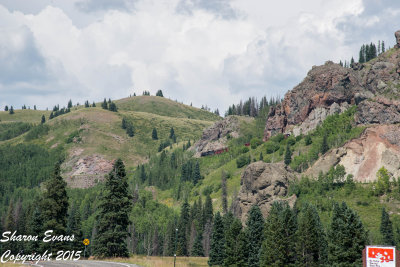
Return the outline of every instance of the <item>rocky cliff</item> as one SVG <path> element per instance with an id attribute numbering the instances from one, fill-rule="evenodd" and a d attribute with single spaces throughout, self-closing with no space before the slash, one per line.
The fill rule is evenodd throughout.
<path id="1" fill-rule="evenodd" d="M 355 63 L 351 68 L 345 68 L 328 60 L 323 66 L 313 67 L 302 82 L 286 94 L 281 104 L 270 110 L 265 128 L 264 136 L 265 140 L 278 133 L 291 133 L 298 135 L 312 130 L 330 114 L 337 112 L 343 112 L 349 105 L 358 104 L 358 108 L 356 123 L 365 125 L 376 124 L 391 124 L 400 122 L 400 102 L 395 100 L 400 98 L 400 31 L 395 33 L 397 46 L 366 63 L 362 64 Z"/>
<path id="2" fill-rule="evenodd" d="M 278 201 L 288 201 L 293 208 L 296 198 L 295 194 L 287 199 L 289 181 L 295 179 L 295 176 L 289 171 L 285 167 L 283 163 L 265 163 L 260 161 L 250 164 L 245 170 L 241 178 L 241 187 L 237 198 L 233 206 L 235 216 L 241 219 L 243 223 L 246 221 L 248 212 L 253 205 L 258 205 L 265 218 L 267 216 L 273 202 Z"/>

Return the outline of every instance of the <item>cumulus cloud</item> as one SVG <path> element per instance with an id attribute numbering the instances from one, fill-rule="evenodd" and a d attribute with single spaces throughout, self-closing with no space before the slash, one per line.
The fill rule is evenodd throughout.
<path id="1" fill-rule="evenodd" d="M 387 5 L 375 0 L 336 0 L 327 2 L 322 0 L 294 1 L 283 0 L 272 5 L 266 1 L 254 0 L 103 0 L 99 1 L 89 0 L 59 1 L 54 4 L 48 0 L 35 1 L 36 6 L 20 7 L 20 1 L 0 1 L 0 45 L 4 47 L 0 53 L 0 104 L 52 106 L 57 100 L 61 104 L 70 98 L 81 103 L 86 100 L 100 100 L 104 97 L 119 98 L 146 90 L 153 92 L 162 88 L 165 96 L 199 106 L 204 104 L 224 111 L 229 105 L 249 96 L 281 96 L 302 80 L 311 66 L 321 64 L 330 59 L 336 61 L 348 59 L 358 54 L 358 49 L 362 43 L 380 40 L 391 41 L 393 33 L 400 25 L 394 25 L 400 18 L 400 5 L 393 0 Z"/>

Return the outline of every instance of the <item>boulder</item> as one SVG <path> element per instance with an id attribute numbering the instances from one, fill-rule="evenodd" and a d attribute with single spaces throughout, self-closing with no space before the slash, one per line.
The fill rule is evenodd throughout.
<path id="1" fill-rule="evenodd" d="M 246 221 L 248 212 L 253 205 L 257 205 L 259 206 L 264 217 L 267 216 L 273 202 L 278 201 L 288 201 L 293 208 L 296 198 L 295 194 L 287 199 L 289 181 L 295 179 L 295 176 L 289 171 L 285 167 L 284 163 L 265 163 L 261 161 L 250 164 L 245 170 L 241 179 L 241 187 L 233 206 L 234 208 L 234 213 L 243 223 Z"/>
<path id="2" fill-rule="evenodd" d="M 400 48 L 400 30 L 399 30 L 395 32 L 396 43 L 396 47 L 399 48 Z"/>

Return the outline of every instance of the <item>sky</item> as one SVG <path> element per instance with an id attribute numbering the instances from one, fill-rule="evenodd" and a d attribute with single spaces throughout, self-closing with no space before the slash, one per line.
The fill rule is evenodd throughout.
<path id="1" fill-rule="evenodd" d="M 69 99 L 82 104 L 85 100 L 100 102 L 103 98 L 120 99 L 134 93 L 141 95 L 145 89 L 153 94 L 160 88 L 166 97 L 199 107 L 206 105 L 213 110 L 218 108 L 222 114 L 232 104 L 251 97 L 281 97 L 304 79 L 313 65 L 321 65 L 328 60 L 336 62 L 348 60 L 353 56 L 357 62 L 359 49 L 362 44 L 384 40 L 387 47 L 395 45 L 394 32 L 400 29 L 400 0 L 283 0 L 277 1 L 261 0 L 25 0 L 0 0 L 0 110 L 6 105 L 19 109 L 24 105 L 41 109 L 51 108 L 55 105 L 66 106 Z"/>

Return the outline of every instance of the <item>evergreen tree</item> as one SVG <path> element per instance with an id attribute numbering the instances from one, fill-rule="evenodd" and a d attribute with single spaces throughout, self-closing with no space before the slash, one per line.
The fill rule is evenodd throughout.
<path id="1" fill-rule="evenodd" d="M 105 97 L 104 100 L 101 106 L 103 109 L 108 109 L 108 105 Z"/>
<path id="2" fill-rule="evenodd" d="M 207 222 L 211 222 L 213 219 L 213 210 L 212 201 L 210 196 L 209 193 L 206 197 L 206 199 L 203 211 L 203 224 L 204 226 Z"/>
<path id="3" fill-rule="evenodd" d="M 122 129 L 127 129 L 127 125 L 128 123 L 126 119 L 124 117 L 122 120 L 122 126 L 121 124 Z"/>
<path id="4" fill-rule="evenodd" d="M 175 134 L 173 127 L 171 127 L 170 132 L 169 138 L 172 139 L 174 138 Z"/>
<path id="5" fill-rule="evenodd" d="M 72 108 L 73 104 L 72 106 L 72 101 L 71 98 L 68 102 L 68 103 L 67 107 L 70 108 Z"/>
<path id="6" fill-rule="evenodd" d="M 385 51 L 385 45 L 384 41 L 382 41 L 381 46 L 381 52 L 384 53 Z"/>
<path id="7" fill-rule="evenodd" d="M 320 150 L 322 154 L 325 154 L 329 149 L 327 137 L 327 133 L 325 132 L 323 136 L 321 147 L 321 150 Z"/>
<path id="8" fill-rule="evenodd" d="M 163 95 L 162 90 L 158 90 L 156 93 L 156 96 L 163 97 Z"/>
<path id="9" fill-rule="evenodd" d="M 45 121 L 45 117 L 46 116 L 42 115 L 41 120 L 41 124 L 44 124 L 46 120 Z"/>
<path id="10" fill-rule="evenodd" d="M 236 218 L 234 218 L 232 222 L 228 228 L 226 232 L 225 239 L 226 239 L 225 246 L 225 256 L 223 266 L 230 267 L 232 266 L 239 267 L 247 266 L 247 260 L 248 256 L 246 252 L 247 252 L 247 238 L 245 234 L 242 230 L 242 225 L 241 221 Z"/>
<path id="11" fill-rule="evenodd" d="M 56 163 L 54 171 L 52 178 L 47 181 L 45 186 L 45 190 L 43 194 L 43 198 L 41 202 L 41 207 L 43 222 L 43 229 L 50 229 L 54 231 L 52 235 L 65 235 L 66 233 L 68 210 L 68 196 L 66 190 L 67 185 L 63 178 L 60 175 L 60 163 Z M 49 249 L 49 245 L 54 253 L 55 252 L 64 248 L 66 242 L 50 242 L 48 243 L 42 243 L 44 249 Z"/>
<path id="12" fill-rule="evenodd" d="M 70 249 L 73 250 L 80 250 L 84 249 L 82 242 L 83 240 L 83 234 L 81 229 L 82 227 L 81 222 L 81 218 L 79 210 L 76 206 L 77 205 L 72 205 L 68 216 L 67 227 L 67 234 L 71 236 L 72 235 L 74 235 L 74 241 L 70 242 L 69 243 Z"/>
<path id="13" fill-rule="evenodd" d="M 204 255 L 203 244 L 202 246 L 203 241 L 203 237 L 201 232 L 199 231 L 197 234 L 195 239 L 194 242 L 191 253 L 191 256 L 199 257 L 203 257 Z"/>
<path id="14" fill-rule="evenodd" d="M 92 107 L 96 107 L 96 105 L 94 101 L 93 100 Z"/>
<path id="15" fill-rule="evenodd" d="M 312 140 L 310 135 L 307 135 L 305 138 L 305 145 L 308 146 L 308 145 L 312 144 Z"/>
<path id="16" fill-rule="evenodd" d="M 292 151 L 291 151 L 289 143 L 287 143 L 286 148 L 286 150 L 284 160 L 285 165 L 289 165 L 291 163 Z"/>
<path id="17" fill-rule="evenodd" d="M 33 236 L 37 235 L 39 240 L 43 239 L 42 238 L 43 232 L 42 225 L 43 223 L 41 218 L 41 214 L 39 208 L 35 208 L 28 223 L 28 234 Z M 27 252 L 30 253 L 39 252 L 40 242 L 40 241 L 36 242 L 29 242 L 27 246 Z"/>
<path id="18" fill-rule="evenodd" d="M 199 163 L 197 160 L 196 162 L 193 175 L 193 182 L 195 186 L 201 178 L 200 169 Z"/>
<path id="19" fill-rule="evenodd" d="M 365 47 L 364 45 L 360 48 L 359 57 L 359 63 L 365 63 Z"/>
<path id="20" fill-rule="evenodd" d="M 6 105 L 4 109 L 6 112 L 9 110 L 8 106 Z"/>
<path id="21" fill-rule="evenodd" d="M 129 123 L 126 130 L 128 135 L 128 136 L 133 137 L 134 135 L 134 128 L 132 124 L 130 123 Z"/>
<path id="22" fill-rule="evenodd" d="M 9 114 L 14 114 L 14 110 L 12 105 L 9 110 Z"/>
<path id="23" fill-rule="evenodd" d="M 269 214 L 266 220 L 265 228 L 263 234 L 264 238 L 261 250 L 260 261 L 262 266 L 294 266 L 295 260 L 295 234 L 297 227 L 296 215 L 286 202 L 274 202 L 271 207 Z"/>
<path id="24" fill-rule="evenodd" d="M 109 105 L 109 110 L 113 112 L 117 112 L 118 110 L 116 104 L 113 102 L 112 101 Z"/>
<path id="25" fill-rule="evenodd" d="M 355 62 L 353 57 L 352 56 L 350 63 L 350 67 L 354 67 L 353 66 Z"/>
<path id="26" fill-rule="evenodd" d="M 119 159 L 113 164 L 113 169 L 109 174 L 106 180 L 105 186 L 99 207 L 100 211 L 99 215 L 97 216 L 98 230 L 97 236 L 95 242 L 95 255 L 102 257 L 128 257 L 129 255 L 126 243 L 125 242 L 126 238 L 129 234 L 127 228 L 130 223 L 129 216 L 132 206 L 131 197 L 128 191 L 128 185 L 125 171 L 125 167 L 121 159 Z"/>
<path id="27" fill-rule="evenodd" d="M 368 235 L 358 215 L 343 202 L 341 205 L 335 202 L 333 209 L 331 223 L 328 229 L 328 259 L 330 264 L 336 266 L 358 266 L 362 265 L 362 251 L 365 247 L 368 241 Z"/>
<path id="28" fill-rule="evenodd" d="M 248 267 L 254 267 L 259 266 L 260 258 L 259 260 L 261 246 L 263 238 L 264 223 L 264 219 L 260 209 L 257 205 L 253 205 L 249 212 L 248 217 L 246 224 L 247 226 L 246 232 L 247 230 L 248 242 Z"/>
<path id="29" fill-rule="evenodd" d="M 325 233 L 317 211 L 313 205 L 306 204 L 303 208 L 298 218 L 298 228 L 296 233 L 297 239 L 296 246 L 297 256 L 297 262 L 296 266 L 320 266 L 327 262 L 327 242 Z"/>
<path id="30" fill-rule="evenodd" d="M 223 214 L 227 214 L 228 210 L 228 203 L 227 199 L 228 195 L 227 190 L 227 175 L 224 170 L 223 172 L 222 170 L 221 177 L 221 184 L 222 202 L 222 206 Z"/>
<path id="31" fill-rule="evenodd" d="M 182 204 L 181 211 L 181 215 L 179 221 L 178 230 L 177 251 L 177 255 L 182 256 L 188 256 L 188 241 L 190 221 L 189 220 L 190 215 L 189 211 L 190 207 L 187 201 L 186 201 Z"/>
<path id="32" fill-rule="evenodd" d="M 17 230 L 15 215 L 14 204 L 12 201 L 10 201 L 8 209 L 4 227 L 4 231 L 10 231 L 11 233 Z M 5 242 L 3 245 L 3 247 L 4 251 L 9 250 L 11 250 L 12 253 L 17 253 L 17 244 L 14 242 Z M 1 221 L 0 219 L 0 223 L 1 225 Z"/>
<path id="33" fill-rule="evenodd" d="M 220 265 L 222 265 L 224 261 L 225 255 L 225 244 L 224 227 L 222 218 L 219 212 L 217 212 L 214 221 L 211 238 L 210 253 L 208 263 L 209 266 Z"/>
<path id="34" fill-rule="evenodd" d="M 54 117 L 54 115 L 52 111 L 51 114 L 49 116 L 49 120 L 53 119 Z"/>
<path id="35" fill-rule="evenodd" d="M 263 161 L 263 154 L 264 153 L 260 152 L 259 159 L 261 161 Z"/>
<path id="36" fill-rule="evenodd" d="M 84 104 L 85 108 L 89 108 L 90 106 L 89 102 L 87 99 L 85 102 L 85 106 Z"/>
<path id="37" fill-rule="evenodd" d="M 391 221 L 389 215 L 386 211 L 384 207 L 382 210 L 380 232 L 382 236 L 382 245 L 386 245 L 391 246 L 395 245 L 393 230 L 392 222 Z"/>
<path id="38" fill-rule="evenodd" d="M 140 179 L 142 182 L 143 184 L 147 179 L 147 177 L 146 172 L 144 166 L 145 165 L 141 165 L 140 172 Z"/>
<path id="39" fill-rule="evenodd" d="M 153 128 L 152 133 L 152 139 L 154 140 L 158 140 L 158 136 L 156 128 Z"/>

